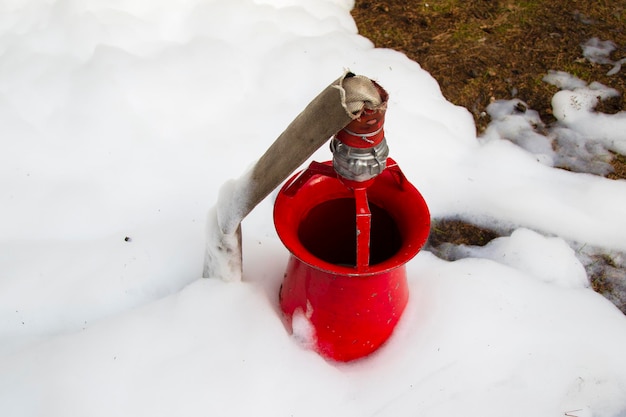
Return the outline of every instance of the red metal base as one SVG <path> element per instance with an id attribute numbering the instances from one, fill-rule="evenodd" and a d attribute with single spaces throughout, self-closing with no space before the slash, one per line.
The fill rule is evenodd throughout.
<path id="1" fill-rule="evenodd" d="M 280 305 L 290 324 L 295 310 L 300 309 L 306 315 L 315 332 L 312 341 L 317 351 L 324 357 L 339 361 L 348 361 L 368 355 L 377 349 L 388 339 L 401 316 L 408 301 L 409 295 L 404 265 L 385 273 L 358 277 L 334 274 L 314 268 L 292 256 L 289 261 L 280 294 Z"/>
<path id="2" fill-rule="evenodd" d="M 274 221 L 280 238 L 292 254 L 288 264 L 280 294 L 280 305 L 290 327 L 294 313 L 301 311 L 309 321 L 315 333 L 312 341 L 316 350 L 326 358 L 341 361 L 348 361 L 368 355 L 382 345 L 392 333 L 408 301 L 408 290 L 405 264 L 418 253 L 428 237 L 431 217 L 425 202 L 419 193 L 406 179 L 395 163 L 389 158 L 387 169 L 360 191 L 349 188 L 335 177 L 327 175 L 319 163 L 290 179 L 277 196 L 274 212 Z M 367 260 L 356 252 L 362 243 L 359 239 L 357 213 L 362 210 L 362 198 L 366 198 L 370 222 Z"/>

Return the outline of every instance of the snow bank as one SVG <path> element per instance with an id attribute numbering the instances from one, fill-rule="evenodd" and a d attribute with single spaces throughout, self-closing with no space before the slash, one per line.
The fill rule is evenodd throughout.
<path id="1" fill-rule="evenodd" d="M 5 2 L 0 6 L 0 128 L 4 151 L 0 155 L 0 272 L 0 413 L 13 416 L 124 415 L 235 415 L 449 416 L 453 414 L 624 416 L 626 400 L 626 319 L 611 303 L 587 287 L 578 262 L 564 241 L 616 254 L 626 251 L 625 182 L 553 168 L 545 142 L 530 151 L 508 141 L 516 132 L 533 138 L 533 122 L 517 118 L 476 139 L 470 113 L 445 101 L 434 79 L 401 53 L 375 48 L 356 33 L 348 0 L 201 1 L 87 1 Z M 405 315 L 389 343 L 366 360 L 344 365 L 327 362 L 301 345 L 283 327 L 276 297 L 288 255 L 271 225 L 272 199 L 262 202 L 243 223 L 244 284 L 201 279 L 206 211 L 215 203 L 219 187 L 230 178 L 238 178 L 307 103 L 346 67 L 377 80 L 390 94 L 386 130 L 392 156 L 424 196 L 434 217 L 456 216 L 517 231 L 482 249 L 471 249 L 472 257 L 448 263 L 424 251 L 408 265 L 411 296 Z M 568 85 L 555 104 L 564 127 L 618 150 L 623 148 L 622 114 L 605 117 L 571 105 L 571 97 L 582 98 L 597 86 Z M 314 159 L 329 160 L 328 149 L 320 149 Z"/>

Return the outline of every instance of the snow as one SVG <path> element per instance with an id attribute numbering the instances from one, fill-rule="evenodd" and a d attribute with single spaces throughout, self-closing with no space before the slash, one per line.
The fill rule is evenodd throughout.
<path id="1" fill-rule="evenodd" d="M 589 138 L 593 138 L 609 150 L 624 154 L 626 150 L 626 144 L 623 133 L 626 126 L 626 116 L 622 113 L 614 115 L 608 115 L 600 113 L 594 113 L 593 110 L 600 100 L 612 97 L 619 96 L 619 92 L 600 83 L 594 82 L 588 85 L 580 84 L 572 89 L 566 88 L 555 94 L 552 100 L 553 113 L 562 125 L 575 131 Z M 553 82 L 552 74 L 548 74 L 545 78 L 547 82 Z M 558 80 L 553 83 L 559 85 Z M 571 81 L 570 85 L 576 83 Z"/>
<path id="2" fill-rule="evenodd" d="M 487 141 L 493 136 L 496 140 L 504 138 L 533 154 L 542 164 L 564 168 L 575 171 L 605 175 L 613 171 L 613 167 L 609 163 L 613 156 L 610 152 L 626 153 L 626 143 L 623 138 L 623 131 L 626 126 L 626 120 L 622 114 L 608 116 L 594 111 L 599 101 L 620 95 L 616 90 L 595 82 L 588 85 L 583 81 L 576 77 L 561 71 L 550 71 L 542 80 L 562 89 L 552 99 L 553 114 L 559 122 L 549 128 L 544 125 L 537 111 L 530 109 L 521 99 L 503 100 L 496 100 L 487 107 L 487 112 L 492 120 L 483 136 Z"/>
<path id="3" fill-rule="evenodd" d="M 617 48 L 616 44 L 610 40 L 601 40 L 596 37 L 590 39 L 581 45 L 583 49 L 583 56 L 593 63 L 613 65 L 613 68 L 607 72 L 607 75 L 614 75 L 620 72 L 622 63 L 626 63 L 626 57 L 614 62 L 610 57 L 611 53 Z"/>
<path id="4" fill-rule="evenodd" d="M 495 123 L 478 139 L 469 112 L 444 100 L 436 81 L 416 63 L 397 51 L 378 49 L 356 32 L 348 0 L 324 0 L 46 1 L 7 1 L 0 4 L 0 128 L 3 146 L 0 156 L 0 358 L 0 413 L 8 416 L 213 415 L 304 416 L 335 415 L 347 416 L 554 415 L 626 417 L 626 317 L 608 300 L 591 290 L 584 270 L 596 254 L 605 254 L 623 267 L 626 248 L 626 183 L 585 173 L 607 149 L 622 152 L 626 147 L 624 115 L 593 114 L 594 99 L 617 93 L 561 74 L 562 83 L 553 103 L 560 130 L 544 131 L 532 110 L 518 101 L 491 107 Z M 297 324 L 299 340 L 288 333 L 280 317 L 277 293 L 288 257 L 272 226 L 272 197 L 265 200 L 243 221 L 243 283 L 202 278 L 206 215 L 227 179 L 240 177 L 313 97 L 347 68 L 375 79 L 390 93 L 386 129 L 391 155 L 424 196 L 434 218 L 453 216 L 508 232 L 483 248 L 450 247 L 451 260 L 440 259 L 426 249 L 407 265 L 411 300 L 390 341 L 369 358 L 347 364 L 329 363 L 301 343 L 310 337 L 305 312 Z M 590 159 L 573 172 L 556 168 L 560 163 L 548 144 L 571 133 L 586 152 L 571 147 L 570 159 Z M 320 161 L 331 158 L 325 146 L 313 158 Z"/>
<path id="5" fill-rule="evenodd" d="M 317 338 L 315 328 L 310 321 L 310 318 L 312 314 L 312 308 L 309 302 L 307 305 L 307 311 L 305 311 L 301 308 L 296 308 L 293 314 L 291 322 L 291 330 L 293 337 L 299 344 L 308 349 L 315 350 Z"/>

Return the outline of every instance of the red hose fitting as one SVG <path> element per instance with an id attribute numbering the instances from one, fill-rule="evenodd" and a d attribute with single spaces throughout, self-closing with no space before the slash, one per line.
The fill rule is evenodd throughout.
<path id="1" fill-rule="evenodd" d="M 381 104 L 374 108 L 364 108 L 356 119 L 352 121 L 343 129 L 337 133 L 331 142 L 331 150 L 333 154 L 333 166 L 341 181 L 348 187 L 352 189 L 367 188 L 375 177 L 382 173 L 386 166 L 386 162 L 389 152 L 384 132 L 384 123 L 388 97 L 387 91 L 374 82 L 381 99 Z"/>
<path id="2" fill-rule="evenodd" d="M 349 146 L 355 148 L 371 148 L 379 144 L 384 138 L 384 132 L 383 128 L 388 99 L 388 93 L 378 84 L 373 82 L 381 97 L 382 104 L 374 109 L 365 108 L 358 118 L 349 123 L 346 127 L 336 134 L 336 139 Z"/>

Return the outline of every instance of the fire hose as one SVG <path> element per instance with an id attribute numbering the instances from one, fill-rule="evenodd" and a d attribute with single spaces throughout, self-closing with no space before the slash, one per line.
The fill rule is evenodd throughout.
<path id="1" fill-rule="evenodd" d="M 381 89 L 368 78 L 348 72 L 325 88 L 318 96 L 313 99 L 266 151 L 251 169 L 238 179 L 229 181 L 221 188 L 216 206 L 209 213 L 203 277 L 214 277 L 229 281 L 240 281 L 243 275 L 242 261 L 241 222 L 251 211 L 332 136 L 365 113 L 375 111 L 386 104 L 385 97 L 381 97 Z M 346 149 L 344 145 L 335 143 L 335 150 Z M 364 153 L 364 159 L 372 159 Z"/>

